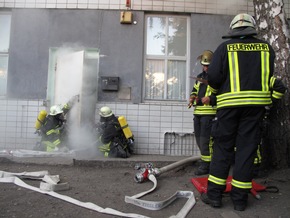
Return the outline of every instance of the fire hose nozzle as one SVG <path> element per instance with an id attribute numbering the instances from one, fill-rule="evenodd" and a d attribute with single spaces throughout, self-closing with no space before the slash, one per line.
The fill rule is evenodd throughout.
<path id="1" fill-rule="evenodd" d="M 148 180 L 150 174 L 157 176 L 160 174 L 160 170 L 157 168 L 140 168 L 138 174 L 137 172 L 134 178 L 135 182 L 140 183 L 141 183 L 146 180 Z"/>
<path id="2" fill-rule="evenodd" d="M 140 183 L 141 183 L 148 178 L 149 170 L 145 168 L 139 168 L 139 172 L 137 173 L 136 174 L 134 178 L 135 182 Z"/>

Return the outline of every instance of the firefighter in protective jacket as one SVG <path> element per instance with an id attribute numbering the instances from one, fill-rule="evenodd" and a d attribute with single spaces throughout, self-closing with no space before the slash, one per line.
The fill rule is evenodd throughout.
<path id="1" fill-rule="evenodd" d="M 209 50 L 205 50 L 199 57 L 203 70 L 197 77 L 191 93 L 189 103 L 189 107 L 194 104 L 194 119 L 193 117 L 194 125 L 194 130 L 196 142 L 200 150 L 201 154 L 201 161 L 200 165 L 194 175 L 201 175 L 209 173 L 209 168 L 211 160 L 212 150 L 213 141 L 211 135 L 211 125 L 216 113 L 216 97 L 212 93 L 207 83 L 208 78 L 207 71 L 211 61 L 213 53 Z"/>
<path id="2" fill-rule="evenodd" d="M 208 71 L 208 83 L 213 93 L 217 94 L 217 112 L 215 122 L 213 123 L 212 134 L 214 138 L 214 144 L 213 155 L 209 173 L 207 194 L 201 196 L 202 200 L 213 207 L 222 207 L 222 194 L 226 187 L 226 180 L 228 176 L 231 162 L 230 160 L 235 151 L 235 163 L 232 176 L 233 176 L 231 183 L 232 187 L 230 194 L 235 210 L 242 211 L 246 209 L 248 198 L 248 194 L 252 187 L 254 161 L 261 136 L 260 127 L 260 123 L 263 118 L 265 110 L 265 106 L 271 105 L 273 101 L 281 99 L 286 89 L 282 82 L 273 76 L 275 54 L 273 49 L 269 43 L 254 37 L 257 33 L 255 27 L 255 21 L 253 17 L 247 14 L 239 14 L 231 21 L 229 35 L 222 37 L 230 39 L 219 45 L 214 53 L 212 61 Z"/>
<path id="3" fill-rule="evenodd" d="M 64 106 L 60 105 L 55 105 L 50 107 L 50 112 L 46 117 L 43 122 L 38 131 L 41 136 L 41 140 L 39 146 L 37 146 L 33 149 L 38 150 L 50 152 L 55 151 L 66 151 L 68 150 L 68 146 L 66 145 L 68 136 L 67 132 L 65 115 L 66 115 L 73 105 L 78 99 L 78 95 L 70 99 Z"/>
<path id="4" fill-rule="evenodd" d="M 99 135 L 100 141 L 102 144 L 99 148 L 100 151 L 103 152 L 105 157 L 117 157 L 126 158 L 130 157 L 131 154 L 133 154 L 133 135 L 131 138 L 127 139 L 122 129 L 117 116 L 115 116 L 110 108 L 106 106 L 105 106 L 100 109 L 99 113 L 100 117 L 100 122 L 97 126 L 97 130 Z"/>

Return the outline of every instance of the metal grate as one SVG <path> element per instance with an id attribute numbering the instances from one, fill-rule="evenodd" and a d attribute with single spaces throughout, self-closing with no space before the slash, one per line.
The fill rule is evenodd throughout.
<path id="1" fill-rule="evenodd" d="M 185 133 L 171 132 L 167 132 L 165 133 L 164 142 L 164 151 L 165 155 L 180 156 L 187 156 L 200 155 L 200 152 L 198 147 L 195 142 L 195 140 L 194 133 Z"/>

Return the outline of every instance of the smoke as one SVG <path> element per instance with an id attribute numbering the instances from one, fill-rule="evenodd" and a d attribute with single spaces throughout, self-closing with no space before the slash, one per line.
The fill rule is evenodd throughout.
<path id="1" fill-rule="evenodd" d="M 95 128 L 90 125 L 91 124 L 79 126 L 79 123 L 75 122 L 74 117 L 77 116 L 76 110 L 72 109 L 70 116 L 69 115 L 70 118 L 68 122 L 70 126 L 69 127 L 69 131 L 68 140 L 70 149 L 75 151 L 76 157 L 76 159 L 95 159 L 96 157 L 101 156 L 101 153 L 98 148 L 99 144 L 97 132 L 96 133 Z"/>
<path id="2" fill-rule="evenodd" d="M 55 94 L 55 102 L 59 101 L 63 104 L 70 100 L 75 95 L 79 95 L 79 99 L 74 104 L 67 117 L 68 138 L 69 144 L 69 148 L 75 151 L 77 159 L 93 159 L 101 155 L 98 149 L 98 138 L 95 126 L 95 114 L 97 99 L 99 58 L 99 54 L 97 50 L 91 49 L 87 50 L 82 48 L 61 48 L 57 54 L 57 61 L 56 81 Z"/>

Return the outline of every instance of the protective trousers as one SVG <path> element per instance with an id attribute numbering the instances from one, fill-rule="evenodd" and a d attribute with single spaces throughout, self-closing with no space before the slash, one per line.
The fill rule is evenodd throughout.
<path id="1" fill-rule="evenodd" d="M 212 120 L 213 120 L 215 116 L 213 115 L 194 115 L 194 129 L 196 141 L 201 153 L 201 160 L 208 163 L 211 161 L 212 145 L 211 132 L 212 124 Z"/>
<path id="2" fill-rule="evenodd" d="M 260 123 L 263 117 L 264 107 L 240 107 L 242 108 L 221 109 L 217 111 L 217 115 L 212 127 L 212 135 L 214 139 L 212 162 L 211 161 L 210 172 L 208 180 L 208 197 L 212 200 L 221 200 L 224 191 L 226 187 L 226 180 L 228 176 L 232 161 L 233 155 L 235 159 L 235 164 L 233 168 L 233 174 L 231 194 L 231 199 L 235 205 L 244 205 L 247 203 L 248 193 L 252 186 L 254 159 L 256 155 L 258 145 L 260 142 L 261 134 L 260 127 Z"/>

